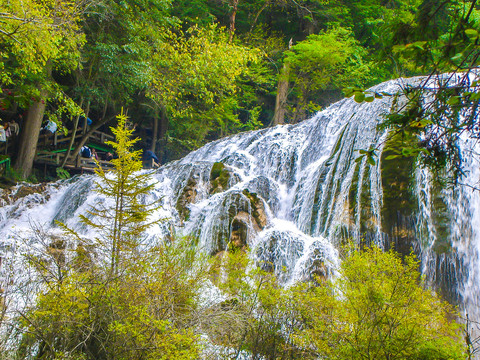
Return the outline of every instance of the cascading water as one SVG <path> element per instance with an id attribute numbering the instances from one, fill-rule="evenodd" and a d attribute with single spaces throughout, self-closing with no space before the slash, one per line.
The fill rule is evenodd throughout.
<path id="1" fill-rule="evenodd" d="M 150 200 L 161 200 L 162 208 L 155 216 L 166 220 L 149 231 L 149 236 L 194 235 L 205 252 L 215 254 L 231 247 L 249 246 L 257 260 L 267 269 L 275 271 L 284 283 L 307 278 L 313 274 L 327 276 L 338 263 L 338 249 L 342 242 L 351 239 L 376 244 L 381 247 L 394 246 L 405 253 L 413 247 L 420 257 L 423 274 L 452 301 L 458 301 L 471 314 L 478 316 L 480 296 L 480 269 L 479 248 L 480 195 L 461 186 L 448 189 L 434 189 L 427 169 L 417 167 L 408 159 L 387 160 L 385 156 L 396 144 L 378 125 L 392 108 L 392 96 L 369 103 L 356 104 L 352 99 L 342 100 L 300 124 L 282 126 L 240 134 L 210 143 L 180 160 L 161 167 L 154 173 L 155 187 Z M 95 185 L 94 176 L 82 176 L 74 179 L 53 184 L 29 194 L 4 194 L 0 215 L 0 235 L 3 242 L 4 258 L 14 249 L 19 235 L 26 234 L 35 223 L 46 229 L 56 229 L 55 220 L 63 222 L 81 234 L 90 235 L 78 220 L 78 215 L 85 213 L 91 204 L 102 201 L 92 189 Z M 357 161 L 358 149 L 376 148 L 379 156 L 374 165 L 367 164 L 367 158 Z M 480 169 L 477 163 L 467 162 L 468 174 L 464 181 L 474 185 L 479 179 Z M 370 90 L 378 92 L 397 93 L 402 80 L 395 80 L 380 85 Z M 408 81 L 419 83 L 419 79 Z"/>

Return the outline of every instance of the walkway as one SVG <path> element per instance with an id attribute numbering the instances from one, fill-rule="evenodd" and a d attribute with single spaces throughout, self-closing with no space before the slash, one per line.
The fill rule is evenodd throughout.
<path id="1" fill-rule="evenodd" d="M 66 136 L 56 133 L 47 135 L 45 134 L 40 135 L 37 147 L 37 154 L 35 160 L 35 164 L 42 164 L 54 166 L 60 166 L 66 156 L 68 147 L 72 138 L 71 130 Z M 114 140 L 114 136 L 98 131 L 94 131 L 89 137 L 85 145 L 96 150 L 100 157 L 105 153 L 113 151 L 105 142 Z M 75 149 L 72 147 L 69 158 L 64 167 L 82 172 L 92 172 L 96 167 L 94 160 L 90 158 L 85 158 L 79 155 L 74 158 L 71 155 Z M 78 144 L 86 131 L 82 129 L 78 129 L 75 138 L 74 144 Z M 109 161 L 99 160 L 99 165 L 106 170 L 113 166 Z"/>

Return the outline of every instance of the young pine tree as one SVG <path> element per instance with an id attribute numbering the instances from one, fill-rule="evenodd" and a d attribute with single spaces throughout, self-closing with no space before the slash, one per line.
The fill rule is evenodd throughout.
<path id="1" fill-rule="evenodd" d="M 111 161 L 114 167 L 111 171 L 106 172 L 99 166 L 95 171 L 98 176 L 96 192 L 107 198 L 107 202 L 98 204 L 90 209 L 87 216 L 79 215 L 84 223 L 98 230 L 99 236 L 96 240 L 98 247 L 102 249 L 104 254 L 109 257 L 111 274 L 116 275 L 122 262 L 130 262 L 138 252 L 138 248 L 142 243 L 142 237 L 145 231 L 160 219 L 149 221 L 149 214 L 155 211 L 159 206 L 154 203 L 145 203 L 146 197 L 155 184 L 151 181 L 151 174 L 138 172 L 142 169 L 141 150 L 134 150 L 133 147 L 138 139 L 131 139 L 133 131 L 129 126 L 127 118 L 122 112 L 118 117 L 118 126 L 111 129 L 115 136 L 115 141 L 108 141 L 108 145 L 112 146 L 118 157 Z"/>
<path id="2" fill-rule="evenodd" d="M 204 283 L 206 271 L 198 263 L 199 257 L 190 242 L 181 239 L 169 242 L 151 240 L 150 244 L 144 244 L 145 231 L 158 220 L 149 221 L 149 214 L 158 205 L 146 203 L 145 198 L 153 186 L 149 174 L 140 172 L 142 165 L 139 151 L 131 150 L 136 140 L 130 140 L 131 133 L 125 115 L 121 114 L 118 118 L 118 126 L 113 131 L 117 140 L 111 143 L 119 157 L 113 160 L 114 169 L 108 173 L 98 168 L 97 192 L 106 199 L 96 204 L 83 219 L 85 224 L 97 230 L 98 236 L 94 239 L 85 239 L 63 226 L 78 243 L 73 259 L 64 263 L 69 265 L 63 272 L 62 280 L 52 285 L 41 284 L 34 305 L 24 310 L 18 320 L 22 339 L 18 346 L 16 358 L 27 359 L 123 360 L 132 359 L 197 359 L 200 351 L 199 339 L 195 332 L 197 300 L 200 286 Z M 48 254 L 43 254 L 47 259 L 43 264 L 48 266 Z"/>

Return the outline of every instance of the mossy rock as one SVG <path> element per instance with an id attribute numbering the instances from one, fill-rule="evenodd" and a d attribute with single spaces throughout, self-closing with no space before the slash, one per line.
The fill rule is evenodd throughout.
<path id="1" fill-rule="evenodd" d="M 33 185 L 25 185 L 21 186 L 15 194 L 15 198 L 19 199 L 27 196 L 30 195 L 38 193 L 44 193 L 46 189 L 46 184 L 42 183 L 43 184 Z"/>
<path id="2" fill-rule="evenodd" d="M 406 137 L 396 134 L 387 141 L 384 147 L 381 158 L 381 168 L 383 195 L 383 205 L 381 210 L 383 231 L 391 237 L 395 242 L 395 249 L 405 255 L 409 254 L 411 250 L 415 236 L 409 220 L 414 214 L 416 203 L 413 191 L 416 157 L 412 156 L 405 156 L 387 159 L 391 155 L 396 155 L 406 146 L 417 146 L 418 140 L 415 136 Z"/>
<path id="3" fill-rule="evenodd" d="M 234 251 L 238 249 L 244 249 L 247 247 L 248 235 L 248 225 L 249 217 L 248 213 L 241 212 L 235 216 L 232 221 L 231 226 L 229 246 L 229 251 Z"/>
<path id="4" fill-rule="evenodd" d="M 435 210 L 432 214 L 432 218 L 436 233 L 436 240 L 433 246 L 433 249 L 436 254 L 450 253 L 452 249 L 451 240 L 451 225 L 452 221 L 451 216 L 452 216 L 447 204 L 442 193 L 442 186 L 439 182 L 435 181 L 432 188 L 432 205 Z"/>
<path id="5" fill-rule="evenodd" d="M 0 194 L 0 198 L 4 204 L 12 204 L 19 200 L 24 198 L 30 195 L 37 194 L 41 194 L 46 192 L 47 187 L 46 183 L 36 184 L 30 184 L 26 183 L 16 188 L 14 187 L 5 187 Z M 49 200 L 49 194 L 46 194 L 45 201 Z"/>
<path id="6" fill-rule="evenodd" d="M 16 182 L 6 177 L 2 176 L 1 178 L 0 176 L 0 188 L 4 189 L 8 189 L 16 185 Z"/>
<path id="7" fill-rule="evenodd" d="M 210 174 L 211 189 L 210 192 L 212 194 L 222 192 L 228 189 L 229 179 L 230 181 L 231 176 L 230 172 L 223 163 L 219 162 L 215 162 L 212 167 Z"/>

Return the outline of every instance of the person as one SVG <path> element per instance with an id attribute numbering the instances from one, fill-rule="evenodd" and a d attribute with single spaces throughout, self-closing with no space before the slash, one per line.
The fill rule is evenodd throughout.
<path id="1" fill-rule="evenodd" d="M 6 138 L 8 138 L 12 135 L 10 127 L 10 123 L 8 122 L 4 124 L 4 129 Z"/>
<path id="2" fill-rule="evenodd" d="M 20 128 L 18 123 L 16 123 L 15 119 L 12 119 L 9 124 L 9 126 L 11 134 L 12 135 L 18 136 Z"/>
<path id="3" fill-rule="evenodd" d="M 53 138 L 51 139 L 50 140 L 50 136 L 56 132 L 57 128 L 57 124 L 54 122 L 50 120 L 48 120 L 46 125 L 42 128 L 41 129 L 40 133 L 45 135 L 44 136 L 44 144 L 45 148 L 50 148 L 53 142 Z"/>
<path id="4" fill-rule="evenodd" d="M 90 158 L 92 157 L 92 153 L 89 147 L 85 145 L 81 148 L 80 155 L 85 158 Z"/>
<path id="5" fill-rule="evenodd" d="M 107 152 L 105 156 L 105 161 L 111 161 L 113 158 L 113 154 L 111 152 Z"/>
<path id="6" fill-rule="evenodd" d="M 146 150 L 145 153 L 145 160 L 152 163 L 153 167 L 159 167 L 159 160 L 155 153 L 154 152 L 150 150 Z"/>
<path id="7" fill-rule="evenodd" d="M 56 132 L 57 128 L 57 124 L 54 122 L 50 120 L 49 119 L 46 126 L 45 127 L 46 132 L 47 130 L 47 134 L 54 134 Z"/>
<path id="8" fill-rule="evenodd" d="M 96 159 L 98 161 L 99 159 L 95 149 L 93 147 L 91 150 L 91 157 L 92 159 Z"/>
<path id="9" fill-rule="evenodd" d="M 6 142 L 7 139 L 6 138 L 5 126 L 7 125 L 2 125 L 4 126 L 0 126 L 0 142 Z"/>
<path id="10" fill-rule="evenodd" d="M 87 128 L 84 130 L 88 130 L 91 125 L 94 122 L 89 117 L 85 118 L 86 117 L 81 117 L 79 124 L 79 128 Z"/>

